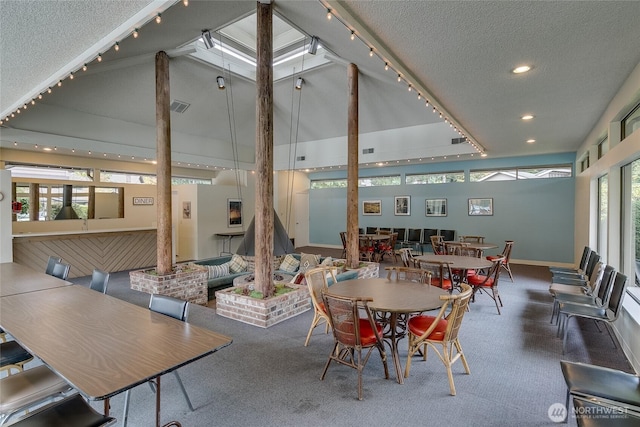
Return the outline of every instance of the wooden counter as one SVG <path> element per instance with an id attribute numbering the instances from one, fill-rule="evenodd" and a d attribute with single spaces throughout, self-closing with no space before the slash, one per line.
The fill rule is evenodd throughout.
<path id="1" fill-rule="evenodd" d="M 157 260 L 156 235 L 156 229 L 134 229 L 136 230 L 88 231 L 73 233 L 66 232 L 58 233 L 20 234 L 13 236 L 13 261 L 38 270 L 44 271 L 49 255 L 55 255 L 61 257 L 65 263 L 69 263 L 71 267 L 69 278 L 91 275 L 94 268 L 110 272 L 144 268 L 156 265 Z"/>

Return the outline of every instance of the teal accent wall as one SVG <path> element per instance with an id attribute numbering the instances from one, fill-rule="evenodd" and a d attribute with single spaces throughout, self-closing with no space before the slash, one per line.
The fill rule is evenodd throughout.
<path id="1" fill-rule="evenodd" d="M 570 164 L 575 166 L 575 153 L 465 161 L 360 169 L 360 177 L 401 174 L 403 184 L 396 186 L 373 187 L 359 188 L 359 227 L 369 226 L 399 228 L 431 228 L 456 230 L 456 235 L 484 235 L 487 241 L 499 244 L 501 248 L 487 253 L 496 253 L 501 250 L 505 240 L 515 240 L 511 258 L 541 262 L 554 262 L 573 263 L 575 178 L 558 178 L 489 182 L 468 182 L 468 175 L 470 170 Z M 310 220 L 310 244 L 342 246 L 338 232 L 346 230 L 346 189 L 312 189 L 309 196 Z M 443 172 L 464 170 L 467 182 L 423 185 L 404 185 L 405 174 Z M 493 216 L 468 216 L 468 198 L 493 198 Z M 447 198 L 448 215 L 444 217 L 425 217 L 425 200 L 429 198 Z M 410 216 L 394 216 L 394 196 L 410 196 L 411 212 Z M 362 200 L 382 200 L 382 216 L 362 216 Z M 309 175 L 311 180 L 324 179 L 346 178 L 346 171 L 316 172 Z"/>

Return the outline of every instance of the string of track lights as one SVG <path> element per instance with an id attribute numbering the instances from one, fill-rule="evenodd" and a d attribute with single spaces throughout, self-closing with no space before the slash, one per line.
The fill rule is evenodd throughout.
<path id="1" fill-rule="evenodd" d="M 42 100 L 45 94 L 51 94 L 54 87 L 61 87 L 65 78 L 61 78 L 58 82 L 51 86 L 50 86 L 30 100 L 25 102 L 22 107 L 17 108 L 15 111 L 0 119 L 0 126 L 8 122 L 23 112 L 21 111 L 27 110 L 29 105 L 35 105 L 38 100 Z M 73 80 L 78 71 L 87 71 L 90 63 L 95 60 L 99 63 L 103 61 L 102 52 L 99 52 L 94 58 L 90 59 L 81 66 L 78 70 L 70 72 L 67 77 L 69 80 Z M 141 24 L 140 27 L 136 27 L 131 31 L 130 35 L 136 40 L 140 34 L 140 28 L 144 26 L 154 19 L 157 24 L 162 24 L 162 16 L 160 12 L 151 17 L 148 21 Z M 115 52 L 119 52 L 121 39 L 120 41 L 115 41 L 112 47 Z M 185 7 L 189 5 L 189 0 L 182 0 L 182 2 Z"/>
<path id="2" fill-rule="evenodd" d="M 485 149 L 479 144 L 463 133 L 459 128 L 449 117 L 445 115 L 422 94 L 412 82 L 392 65 L 390 60 L 382 56 L 378 49 L 365 39 L 333 9 L 329 7 L 321 0 L 319 0 L 322 5 L 326 10 L 326 16 L 329 21 L 334 19 L 345 27 L 348 31 L 349 37 L 352 42 L 357 39 L 365 45 L 369 50 L 369 56 L 373 58 L 375 56 L 384 63 L 384 70 L 387 71 L 391 70 L 396 74 L 398 83 L 405 83 L 409 92 L 417 92 L 417 99 L 420 100 L 424 99 L 426 108 L 431 107 L 433 114 L 438 114 L 440 118 L 444 118 L 445 123 L 449 125 L 453 129 L 483 157 L 486 157 Z"/>

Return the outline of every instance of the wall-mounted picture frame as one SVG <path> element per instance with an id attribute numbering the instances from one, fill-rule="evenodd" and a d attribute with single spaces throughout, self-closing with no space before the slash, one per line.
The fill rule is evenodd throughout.
<path id="1" fill-rule="evenodd" d="M 183 214 L 183 219 L 191 219 L 191 202 L 189 201 L 184 201 L 183 204 L 183 210 L 182 208 Z"/>
<path id="2" fill-rule="evenodd" d="M 394 196 L 394 215 L 399 216 L 399 215 L 406 216 L 410 215 L 410 196 Z"/>
<path id="3" fill-rule="evenodd" d="M 381 200 L 367 200 L 362 202 L 362 214 L 365 215 L 381 215 Z"/>
<path id="4" fill-rule="evenodd" d="M 447 198 L 438 198 L 436 199 L 425 199 L 425 216 L 430 217 L 442 217 L 447 216 Z"/>
<path id="5" fill-rule="evenodd" d="M 242 227 L 242 200 L 238 199 L 228 199 L 228 207 L 227 211 L 228 215 L 228 227 Z"/>
<path id="6" fill-rule="evenodd" d="M 468 216 L 489 216 L 493 215 L 493 198 L 468 198 Z"/>

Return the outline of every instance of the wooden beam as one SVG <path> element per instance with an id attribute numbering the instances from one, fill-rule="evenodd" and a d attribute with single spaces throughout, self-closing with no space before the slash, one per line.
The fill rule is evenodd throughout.
<path id="1" fill-rule="evenodd" d="M 30 183 L 29 186 L 29 207 L 28 205 L 29 219 L 31 221 L 39 221 L 39 183 Z"/>
<path id="2" fill-rule="evenodd" d="M 359 264 L 359 235 L 358 212 L 359 207 L 358 194 L 358 135 L 359 131 L 358 92 L 358 68 L 356 64 L 350 63 L 347 70 L 348 76 L 348 119 L 347 140 L 348 144 L 347 169 L 347 249 L 346 253 L 347 259 L 347 264 L 352 268 L 357 268 Z"/>
<path id="3" fill-rule="evenodd" d="M 171 229 L 172 225 L 171 210 L 171 142 L 170 109 L 169 58 L 165 52 L 161 51 L 155 55 L 156 83 L 156 133 L 157 155 L 157 272 L 161 275 L 172 273 L 172 240 Z"/>
<path id="4" fill-rule="evenodd" d="M 255 212 L 255 280 L 257 290 L 261 291 L 266 298 L 274 293 L 274 287 L 272 279 L 273 267 L 273 232 L 274 224 L 273 193 L 273 74 L 272 63 L 273 59 L 272 14 L 272 4 L 257 3 L 257 28 L 256 105 L 256 173 Z"/>

